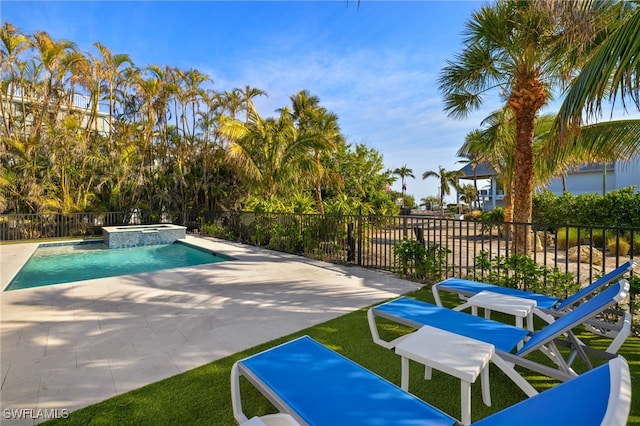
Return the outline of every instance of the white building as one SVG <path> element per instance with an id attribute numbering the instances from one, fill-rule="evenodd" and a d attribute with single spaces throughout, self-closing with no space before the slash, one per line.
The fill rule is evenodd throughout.
<path id="1" fill-rule="evenodd" d="M 60 105 L 59 118 L 63 118 L 67 114 L 69 109 L 80 112 L 82 117 L 81 126 L 86 127 L 89 123 L 89 119 L 92 112 L 91 97 L 79 94 L 73 94 L 73 98 L 70 94 L 67 102 L 62 102 Z M 4 110 L 10 108 L 11 117 L 21 117 L 24 105 L 27 109 L 30 104 L 38 105 L 42 105 L 43 98 L 33 98 L 27 95 L 23 98 L 23 94 L 21 88 L 17 88 L 11 96 L 7 95 L 10 91 L 2 94 L 2 99 Z M 94 122 L 90 124 L 92 129 L 103 135 L 108 135 L 111 130 L 109 112 L 109 104 L 105 102 L 99 102 L 97 108 Z M 28 114 L 25 122 L 27 131 L 30 129 L 31 121 Z M 7 121 L 7 117 L 1 117 Z M 14 132 L 14 129 L 9 130 Z"/>
<path id="2" fill-rule="evenodd" d="M 563 178 L 554 178 L 547 184 L 538 188 L 538 193 L 547 190 L 560 197 L 566 191 L 575 195 L 586 194 L 601 194 L 628 187 L 635 186 L 636 191 L 640 190 L 640 153 L 629 161 L 620 161 L 604 164 L 589 165 L 567 171 L 567 175 Z M 498 188 L 495 171 L 485 163 L 477 166 L 475 172 L 469 163 L 460 170 L 465 174 L 458 179 L 465 180 L 472 180 L 483 181 L 479 186 L 479 200 L 483 210 L 490 210 L 498 206 L 504 207 L 504 191 Z"/>
<path id="3" fill-rule="evenodd" d="M 630 161 L 617 161 L 612 163 L 584 166 L 572 171 L 568 172 L 565 178 L 555 178 L 546 185 L 539 189 L 546 189 L 557 195 L 562 195 L 564 190 L 577 195 L 589 193 L 595 193 L 602 194 L 626 187 L 635 186 L 636 190 L 640 190 L 640 154 Z"/>

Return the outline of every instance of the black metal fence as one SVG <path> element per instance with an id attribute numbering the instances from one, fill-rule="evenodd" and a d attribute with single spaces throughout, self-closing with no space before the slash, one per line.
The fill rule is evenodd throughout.
<path id="1" fill-rule="evenodd" d="M 640 229 L 596 226 L 581 226 L 557 224 L 505 223 L 472 221 L 422 215 L 394 216 L 319 215 L 260 213 L 209 214 L 201 220 L 200 230 L 208 234 L 244 243 L 333 262 L 395 272 L 407 272 L 405 251 L 415 249 L 415 244 L 440 249 L 442 256 L 441 269 L 444 273 L 435 279 L 458 276 L 480 279 L 488 272 L 487 262 L 517 258 L 512 242 L 525 233 L 531 237 L 522 239 L 527 245 L 524 250 L 535 263 L 552 271 L 573 274 L 577 282 L 591 281 L 628 260 L 640 257 Z"/>
<path id="2" fill-rule="evenodd" d="M 215 213 L 211 212 L 189 222 L 188 229 L 225 239 L 342 264 L 349 264 L 422 278 L 407 262 L 418 246 L 438 248 L 441 261 L 438 266 L 441 274 L 432 279 L 459 276 L 482 280 L 489 270 L 487 264 L 498 259 L 510 259 L 514 255 L 513 242 L 522 233 L 529 233 L 526 250 L 533 261 L 545 268 L 573 274 L 577 282 L 592 281 L 595 276 L 603 274 L 627 260 L 640 257 L 640 229 L 612 227 L 553 224 L 503 223 L 472 221 L 423 215 L 382 216 L 296 214 L 238 212 Z M 136 210 L 129 212 L 0 215 L 0 241 L 100 235 L 102 226 L 167 222 L 160 214 Z"/>
<path id="3" fill-rule="evenodd" d="M 144 224 L 157 223 L 159 215 L 136 210 L 128 213 L 120 212 L 54 214 L 18 214 L 0 215 L 0 241 L 9 241 L 74 237 L 102 235 L 102 226 L 114 226 L 132 224 Z"/>

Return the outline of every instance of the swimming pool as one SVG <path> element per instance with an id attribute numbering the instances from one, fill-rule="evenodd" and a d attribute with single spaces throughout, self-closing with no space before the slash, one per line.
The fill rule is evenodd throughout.
<path id="1" fill-rule="evenodd" d="M 226 261 L 232 258 L 179 242 L 169 244 L 113 249 L 107 248 L 101 240 L 97 242 L 88 242 L 57 244 L 41 244 L 5 289 L 6 291 L 74 282 L 93 279 L 148 272 L 181 267 Z"/>

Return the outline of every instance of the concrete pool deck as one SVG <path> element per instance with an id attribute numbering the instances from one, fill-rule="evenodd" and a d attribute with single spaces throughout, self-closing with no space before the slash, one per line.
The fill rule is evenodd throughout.
<path id="1" fill-rule="evenodd" d="M 38 423 L 45 420 L 44 415 L 54 413 L 63 414 L 180 373 L 350 312 L 417 289 L 420 284 L 362 268 L 342 266 L 214 239 L 187 236 L 187 241 L 237 259 L 227 262 L 5 292 L 0 293 L 0 359 L 1 377 L 0 400 L 2 425 Z M 0 285 L 4 289 L 15 272 L 30 256 L 37 244 L 0 245 Z"/>

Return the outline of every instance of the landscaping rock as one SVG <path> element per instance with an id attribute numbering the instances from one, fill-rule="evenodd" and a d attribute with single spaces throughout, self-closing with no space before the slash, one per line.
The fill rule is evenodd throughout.
<path id="1" fill-rule="evenodd" d="M 554 245 L 555 243 L 555 235 L 550 232 L 541 231 L 537 231 L 536 234 L 542 243 L 542 245 L 546 247 L 550 247 Z"/>
<path id="2" fill-rule="evenodd" d="M 568 259 L 571 261 L 577 262 L 580 258 L 580 262 L 587 263 L 591 263 L 595 265 L 602 265 L 603 257 L 602 252 L 597 249 L 593 248 L 592 250 L 587 246 L 583 246 L 577 247 L 571 247 L 568 251 Z"/>
<path id="3" fill-rule="evenodd" d="M 538 252 L 543 252 L 544 250 L 543 243 L 542 245 L 542 240 L 541 236 L 537 233 L 535 235 L 534 233 L 535 240 L 534 238 L 535 244 L 535 251 Z"/>

